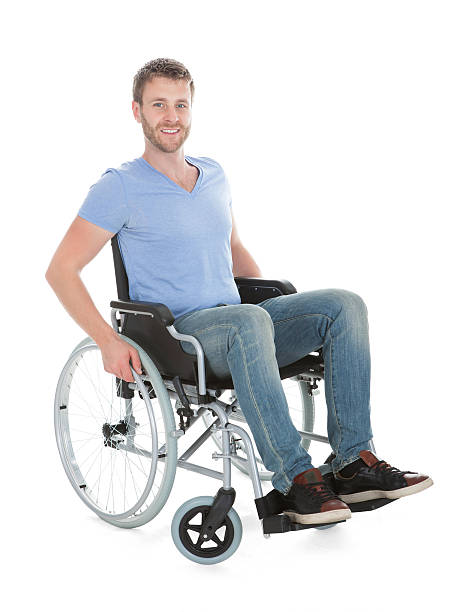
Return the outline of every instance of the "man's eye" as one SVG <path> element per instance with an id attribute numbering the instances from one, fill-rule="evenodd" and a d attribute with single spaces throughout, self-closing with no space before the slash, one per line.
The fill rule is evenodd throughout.
<path id="1" fill-rule="evenodd" d="M 186 105 L 184 103 L 180 103 L 176 106 L 178 106 L 186 108 Z M 152 105 L 157 106 L 162 106 L 163 103 L 155 103 Z"/>

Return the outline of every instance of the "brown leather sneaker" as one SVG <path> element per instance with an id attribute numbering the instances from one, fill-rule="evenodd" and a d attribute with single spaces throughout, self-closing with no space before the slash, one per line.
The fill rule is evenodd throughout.
<path id="1" fill-rule="evenodd" d="M 338 472 L 334 476 L 333 489 L 340 499 L 348 503 L 356 503 L 380 498 L 395 499 L 417 493 L 433 485 L 433 481 L 429 476 L 415 472 L 402 471 L 381 460 L 369 450 L 364 450 L 359 453 L 360 459 L 349 466 L 355 466 L 355 471 L 352 475 L 345 477 Z"/>
<path id="2" fill-rule="evenodd" d="M 284 496 L 286 506 L 283 512 L 289 517 L 291 521 L 303 524 L 320 524 L 338 522 L 351 518 L 351 512 L 347 505 L 331 490 L 325 482 L 318 468 L 313 468 L 303 472 L 295 477 L 291 488 L 288 493 Z"/>

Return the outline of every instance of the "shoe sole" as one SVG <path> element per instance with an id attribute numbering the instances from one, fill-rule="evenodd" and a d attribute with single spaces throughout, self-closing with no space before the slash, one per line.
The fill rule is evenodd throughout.
<path id="1" fill-rule="evenodd" d="M 351 509 L 342 509 L 340 510 L 336 510 L 311 514 L 301 514 L 291 511 L 283 511 L 284 514 L 287 515 L 292 522 L 303 524 L 318 524 L 338 522 L 351 518 Z"/>
<path id="2" fill-rule="evenodd" d="M 430 478 L 427 479 L 414 485 L 413 485 L 395 490 L 374 490 L 344 495 L 337 495 L 344 503 L 356 503 L 365 501 L 369 501 L 374 499 L 385 498 L 394 500 L 403 497 L 417 493 L 433 485 L 433 480 Z"/>

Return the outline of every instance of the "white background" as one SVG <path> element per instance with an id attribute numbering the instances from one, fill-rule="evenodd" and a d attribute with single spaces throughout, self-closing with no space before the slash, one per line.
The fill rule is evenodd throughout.
<path id="1" fill-rule="evenodd" d="M 449 3 L 429 1 L 203 2 L 110 2 L 18 2 L 2 15 L 2 153 L 3 221 L 1 245 L 4 274 L 3 348 L 2 549 L 7 561 L 8 610 L 51 609 L 78 610 L 171 608 L 219 611 L 234 608 L 324 610 L 445 609 L 445 562 L 440 555 L 448 553 L 447 435 L 448 423 L 448 283 L 449 53 Z M 371 513 L 357 514 L 336 529 L 262 537 L 249 481 L 233 470 L 237 509 L 245 529 L 240 549 L 226 562 L 210 567 L 196 565 L 181 556 L 172 543 L 169 524 L 176 509 L 190 497 L 215 494 L 220 482 L 180 471 L 165 509 L 149 525 L 130 531 L 113 528 L 95 517 L 76 497 L 63 472 L 54 439 L 52 405 L 58 376 L 72 348 L 84 335 L 61 306 L 44 279 L 47 264 L 89 189 L 105 169 L 143 154 L 142 130 L 131 115 L 131 80 L 140 66 L 156 57 L 174 57 L 189 67 L 196 86 L 192 130 L 184 153 L 216 158 L 228 172 L 239 235 L 266 277 L 289 279 L 299 291 L 338 286 L 359 293 L 368 305 L 371 337 L 373 426 L 378 454 L 401 469 L 422 471 L 433 476 L 435 487 Z M 82 274 L 89 291 L 106 319 L 115 291 L 109 245 Z M 318 462 L 327 455 L 319 448 Z"/>

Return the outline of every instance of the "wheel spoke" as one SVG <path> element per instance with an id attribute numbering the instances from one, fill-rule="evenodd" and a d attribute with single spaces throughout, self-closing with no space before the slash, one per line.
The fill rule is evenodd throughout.
<path id="1" fill-rule="evenodd" d="M 211 540 L 212 539 L 218 546 L 222 546 L 223 545 L 223 541 L 220 540 L 216 533 L 212 536 Z"/>

